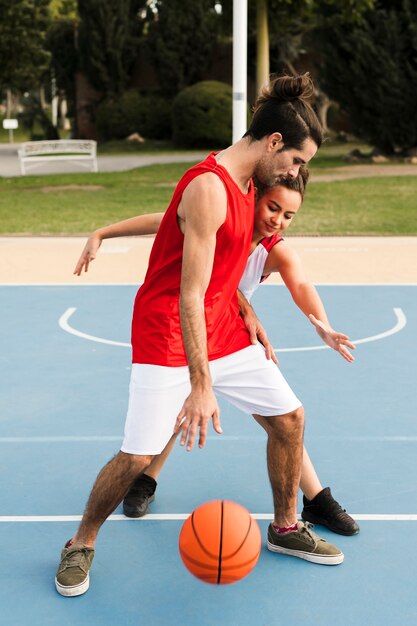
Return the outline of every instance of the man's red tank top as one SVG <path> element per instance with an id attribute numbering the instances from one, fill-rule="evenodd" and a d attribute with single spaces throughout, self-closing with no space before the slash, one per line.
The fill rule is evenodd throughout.
<path id="1" fill-rule="evenodd" d="M 183 242 L 184 238 L 177 221 L 177 209 L 185 188 L 198 175 L 208 172 L 215 173 L 222 180 L 227 196 L 227 212 L 225 221 L 217 232 L 213 268 L 210 281 L 205 296 L 205 313 L 207 333 L 208 359 L 214 360 L 250 346 L 249 334 L 239 313 L 237 297 L 237 288 L 245 267 L 249 252 L 254 220 L 254 190 L 252 180 L 248 193 L 244 194 L 225 168 L 217 163 L 213 152 L 203 161 L 187 171 L 177 185 L 170 204 L 161 223 L 152 249 L 145 279 L 136 296 L 132 322 L 132 337 L 133 363 L 151 364 L 174 367 L 187 365 L 180 324 L 179 303 Z"/>

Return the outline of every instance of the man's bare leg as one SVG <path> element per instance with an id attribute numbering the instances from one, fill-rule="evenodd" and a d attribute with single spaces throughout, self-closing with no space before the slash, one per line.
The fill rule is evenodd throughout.
<path id="1" fill-rule="evenodd" d="M 152 456 L 130 455 L 120 451 L 101 471 L 97 477 L 89 498 L 84 514 L 77 532 L 73 539 L 66 544 L 61 554 L 61 559 L 55 579 L 56 590 L 62 595 L 69 597 L 77 596 L 86 592 L 89 587 L 89 572 L 94 556 L 94 546 L 98 532 L 102 524 L 122 500 L 130 485 L 139 472 L 144 470 L 151 462 Z"/>
<path id="2" fill-rule="evenodd" d="M 328 543 L 312 532 L 309 526 L 297 523 L 297 497 L 301 471 L 303 450 L 304 412 L 302 407 L 293 412 L 272 418 L 255 416 L 256 420 L 261 424 L 268 434 L 267 455 L 268 471 L 273 493 L 274 505 L 274 523 L 269 525 L 267 545 L 268 549 L 274 552 L 296 557 L 312 562 L 325 565 L 336 565 L 343 562 L 344 556 L 340 549 Z"/>
<path id="3" fill-rule="evenodd" d="M 274 508 L 274 523 L 279 527 L 290 527 L 297 522 L 297 499 L 301 470 L 303 450 L 304 412 L 302 407 L 292 412 L 284 415 L 271 417 L 254 416 L 258 423 L 264 428 L 268 435 L 267 450 L 267 462 L 268 472 L 273 494 Z"/>
<path id="4" fill-rule="evenodd" d="M 85 546 L 93 548 L 100 528 L 109 515 L 113 512 L 123 499 L 135 477 L 146 469 L 152 461 L 152 456 L 143 456 L 127 454 L 120 451 L 101 471 L 97 477 L 89 498 L 84 514 L 77 532 L 72 540 Z"/>

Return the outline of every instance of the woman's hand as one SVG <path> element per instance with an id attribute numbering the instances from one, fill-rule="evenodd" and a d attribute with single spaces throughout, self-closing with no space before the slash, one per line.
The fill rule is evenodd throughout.
<path id="1" fill-rule="evenodd" d="M 81 255 L 77 263 L 74 271 L 74 275 L 81 275 L 83 268 L 86 273 L 89 267 L 90 262 L 94 260 L 102 242 L 102 238 L 97 232 L 93 232 L 89 237 Z"/>
<path id="2" fill-rule="evenodd" d="M 355 359 L 348 349 L 349 348 L 355 350 L 356 348 L 354 344 L 349 341 L 349 337 L 342 333 L 335 331 L 329 326 L 317 319 L 314 315 L 310 314 L 309 318 L 311 322 L 315 327 L 318 334 L 323 341 L 330 347 L 340 353 L 342 357 L 350 363 L 354 361 Z"/>

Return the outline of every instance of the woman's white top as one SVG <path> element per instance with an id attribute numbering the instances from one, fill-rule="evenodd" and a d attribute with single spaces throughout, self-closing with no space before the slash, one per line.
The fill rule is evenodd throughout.
<path id="1" fill-rule="evenodd" d="M 264 269 L 267 258 L 272 248 L 283 239 L 280 235 L 271 235 L 273 236 L 261 240 L 249 257 L 243 275 L 239 284 L 239 289 L 249 302 L 260 283 L 264 281 L 269 275 L 264 275 Z"/>

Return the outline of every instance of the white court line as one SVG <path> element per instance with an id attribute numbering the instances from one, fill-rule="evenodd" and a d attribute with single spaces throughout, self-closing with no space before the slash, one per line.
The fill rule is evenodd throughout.
<path id="1" fill-rule="evenodd" d="M 114 341 L 87 334 L 74 328 L 69 324 L 69 320 L 76 311 L 76 307 L 69 307 L 60 318 L 58 323 L 61 329 L 68 333 L 87 340 L 110 345 L 122 347 L 131 347 L 130 343 Z M 405 315 L 401 308 L 392 308 L 397 320 L 395 325 L 390 329 L 384 332 L 375 335 L 360 339 L 353 339 L 351 343 L 358 344 L 380 340 L 399 332 L 406 326 L 407 320 Z M 280 353 L 287 352 L 312 351 L 316 350 L 331 349 L 326 345 L 321 345 L 317 346 L 302 347 L 290 348 L 279 348 L 273 350 Z"/>
<path id="2" fill-rule="evenodd" d="M 107 283 L 103 282 L 93 283 L 78 283 L 73 281 L 71 282 L 43 282 L 25 283 L 21 282 L 15 283 L 0 283 L 0 287 L 72 287 L 76 288 L 81 287 L 133 287 L 140 288 L 141 282 L 121 283 Z M 365 283 L 347 282 L 333 283 L 326 283 L 315 282 L 313 286 L 320 287 L 393 287 L 397 288 L 408 287 L 416 287 L 417 283 L 389 283 L 385 282 Z M 279 284 L 271 282 L 265 282 L 260 285 L 260 289 L 267 288 L 286 288 L 284 284 Z"/>
<path id="3" fill-rule="evenodd" d="M 10 444 L 11 443 L 56 443 L 79 442 L 108 442 L 117 441 L 119 442 L 123 440 L 123 436 L 105 435 L 100 435 L 74 436 L 71 435 L 67 436 L 10 436 L 0 437 L 0 443 Z"/>
<path id="4" fill-rule="evenodd" d="M 68 443 L 77 442 L 81 443 L 90 442 L 121 442 L 124 436 L 118 435 L 65 435 L 63 436 L 0 436 L 0 444 L 27 443 Z M 368 442 L 400 442 L 410 443 L 417 442 L 417 436 L 405 436 L 401 435 L 385 436 L 375 436 L 323 435 L 311 436 L 308 438 L 309 442 L 316 441 Z M 249 435 L 245 436 L 235 435 L 223 435 L 206 436 L 207 441 L 227 442 L 230 441 L 249 441 L 253 442 L 258 441 L 266 442 L 266 435 L 257 436 Z"/>
<path id="5" fill-rule="evenodd" d="M 126 347 L 130 348 L 132 344 L 128 343 L 120 342 L 101 338 L 91 335 L 84 333 L 73 328 L 69 325 L 68 321 L 77 309 L 74 307 L 69 307 L 60 318 L 58 323 L 61 329 L 68 333 L 87 340 L 95 342 L 100 343 L 116 346 Z"/>
<path id="6" fill-rule="evenodd" d="M 61 516 L 0 516 L 0 523 L 46 523 L 77 522 L 82 519 L 82 515 L 71 515 Z M 178 514 L 148 514 L 141 518 L 129 518 L 123 515 L 115 514 L 108 517 L 106 521 L 130 521 L 139 522 L 159 520 L 169 521 L 184 520 L 188 518 L 191 513 L 180 513 Z M 417 514 L 355 514 L 350 516 L 359 521 L 417 521 Z M 254 519 L 261 520 L 270 520 L 274 517 L 272 512 L 270 513 L 257 513 L 251 514 Z"/>
<path id="7" fill-rule="evenodd" d="M 396 324 L 390 329 L 384 332 L 375 335 L 360 339 L 352 339 L 351 341 L 354 345 L 380 340 L 399 332 L 406 326 L 407 320 L 405 315 L 401 308 L 392 308 L 397 319 Z M 330 347 L 324 344 L 317 346 L 293 348 L 274 349 L 274 352 L 289 352 L 308 351 L 330 349 Z"/>

